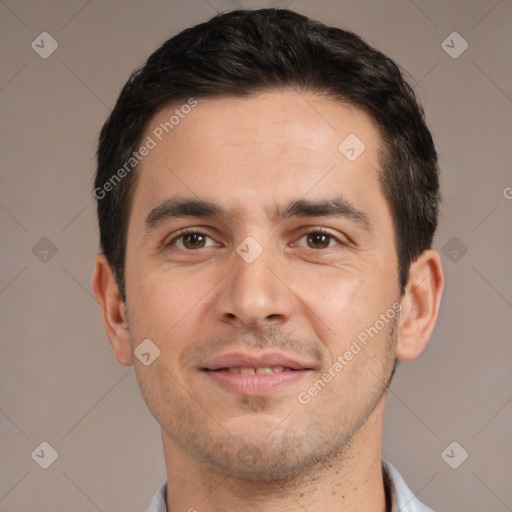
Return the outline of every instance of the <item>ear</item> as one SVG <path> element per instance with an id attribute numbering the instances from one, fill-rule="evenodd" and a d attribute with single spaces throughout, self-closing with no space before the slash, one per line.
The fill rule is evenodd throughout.
<path id="1" fill-rule="evenodd" d="M 130 340 L 128 319 L 124 302 L 123 302 L 111 267 L 104 254 L 99 254 L 96 258 L 93 273 L 91 279 L 92 288 L 101 308 L 102 316 L 105 330 L 113 349 L 116 358 L 119 363 L 125 366 L 129 366 L 133 365 L 133 358 Z"/>
<path id="2" fill-rule="evenodd" d="M 414 359 L 423 351 L 429 340 L 437 320 L 444 284 L 444 277 L 442 268 L 441 257 L 437 251 L 431 249 L 423 251 L 418 258 L 411 264 L 408 281 L 402 303 L 403 308 L 400 314 L 399 326 L 397 338 L 396 357 L 403 361 Z"/>

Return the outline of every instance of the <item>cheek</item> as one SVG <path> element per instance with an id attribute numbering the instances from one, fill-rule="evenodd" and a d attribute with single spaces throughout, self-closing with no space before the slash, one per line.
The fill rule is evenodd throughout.
<path id="1" fill-rule="evenodd" d="M 365 273 L 360 271 L 351 273 L 339 270 L 322 276 L 316 276 L 306 281 L 301 279 L 302 284 L 297 290 L 297 294 L 303 307 L 301 314 L 307 317 L 309 322 L 313 327 L 317 336 L 327 345 L 332 356 L 342 354 L 356 337 L 367 328 L 371 326 L 391 307 L 395 288 L 391 282 L 383 282 L 378 271 L 366 269 Z"/>
<path id="2" fill-rule="evenodd" d="M 163 267 L 148 270 L 148 267 L 141 262 L 126 271 L 128 297 L 131 315 L 130 319 L 134 326 L 134 330 L 138 335 L 157 340 L 165 341 L 172 338 L 175 345 L 183 336 L 179 336 L 192 320 L 198 323 L 197 314 L 202 308 L 201 304 L 206 300 L 215 283 L 213 272 L 207 270 L 200 272 L 189 269 L 178 271 Z"/>

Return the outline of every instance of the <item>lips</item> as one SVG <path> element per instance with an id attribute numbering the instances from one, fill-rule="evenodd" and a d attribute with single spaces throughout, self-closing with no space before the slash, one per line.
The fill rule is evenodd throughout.
<path id="1" fill-rule="evenodd" d="M 252 375 L 256 374 L 260 375 L 267 375 L 275 373 L 280 373 L 286 370 L 283 366 L 268 366 L 266 367 L 230 367 L 226 370 L 234 374 Z M 287 371 L 292 369 L 286 368 Z"/>
<path id="2" fill-rule="evenodd" d="M 277 353 L 269 353 L 258 356 L 253 356 L 249 354 L 239 353 L 231 353 L 217 356 L 206 362 L 203 369 L 211 371 L 233 368 L 277 368 L 281 367 L 293 370 L 306 370 L 312 368 L 306 363 L 302 363 L 283 354 Z"/>
<path id="3" fill-rule="evenodd" d="M 208 361 L 202 369 L 207 376 L 227 391 L 248 395 L 253 394 L 262 394 L 275 391 L 300 379 L 313 368 L 308 364 L 301 362 L 279 353 L 269 353 L 259 356 L 241 353 L 232 353 L 218 356 Z"/>

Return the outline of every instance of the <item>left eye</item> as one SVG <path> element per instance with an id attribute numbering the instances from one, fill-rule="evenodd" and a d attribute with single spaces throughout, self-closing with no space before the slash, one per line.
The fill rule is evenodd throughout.
<path id="1" fill-rule="evenodd" d="M 341 243 L 331 234 L 320 231 L 305 233 L 301 238 L 301 239 L 305 238 L 308 245 L 308 247 L 315 249 L 324 249 L 332 246 L 330 242 L 334 242 L 334 245 Z"/>
<path id="2" fill-rule="evenodd" d="M 176 246 L 181 249 L 191 250 L 204 248 L 210 245 L 215 245 L 212 243 L 206 245 L 207 238 L 212 242 L 214 241 L 210 237 L 203 233 L 199 232 L 190 232 L 186 233 L 183 233 L 177 237 L 172 240 L 169 244 Z"/>

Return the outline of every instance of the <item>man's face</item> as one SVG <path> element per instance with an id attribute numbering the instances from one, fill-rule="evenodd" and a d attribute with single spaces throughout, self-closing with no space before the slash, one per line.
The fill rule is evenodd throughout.
<path id="1" fill-rule="evenodd" d="M 127 308 L 132 349 L 148 338 L 160 349 L 160 356 L 147 367 L 135 358 L 136 373 L 145 402 L 161 426 L 165 442 L 175 450 L 224 473 L 254 479 L 287 478 L 345 449 L 366 428 L 378 429 L 385 393 L 394 365 L 395 320 L 377 321 L 400 299 L 392 218 L 378 182 L 379 131 L 365 113 L 326 98 L 290 92 L 273 92 L 242 99 L 230 98 L 203 100 L 158 142 L 152 130 L 169 120 L 177 106 L 160 111 L 151 122 L 143 139 L 150 135 L 158 143 L 141 162 L 129 220 L 126 257 Z M 176 216 L 175 201 L 208 202 L 217 209 L 189 205 Z M 374 329 L 365 342 L 352 343 L 369 327 Z M 354 135 L 366 145 L 359 157 L 360 146 L 354 146 Z"/>

